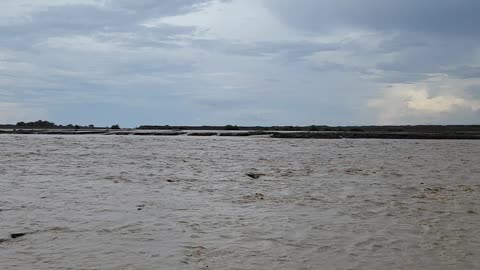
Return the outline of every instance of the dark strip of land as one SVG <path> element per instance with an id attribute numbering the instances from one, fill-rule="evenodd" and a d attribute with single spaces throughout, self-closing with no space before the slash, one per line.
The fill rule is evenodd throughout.
<path id="1" fill-rule="evenodd" d="M 96 135 L 151 136 L 211 136 L 234 137 L 262 136 L 264 137 L 292 139 L 433 139 L 456 140 L 473 140 L 480 139 L 480 133 L 474 132 L 456 132 L 458 133 L 446 132 L 429 133 L 425 132 L 379 132 L 357 131 L 302 131 L 298 132 L 258 130 L 222 131 L 174 130 L 150 130 L 148 131 L 136 129 L 121 129 L 117 130 L 107 129 L 96 129 L 90 130 L 80 129 L 76 130 L 66 129 L 6 129 L 0 130 L 0 134 L 32 134 L 55 135 Z"/>
<path id="2" fill-rule="evenodd" d="M 16 124 L 0 125 L 0 134 L 34 134 L 57 135 L 85 135 L 89 134 L 108 135 L 163 136 L 225 136 L 233 137 L 260 136 L 276 138 L 315 139 L 340 139 L 344 138 L 353 139 L 467 139 L 480 139 L 480 125 L 415 125 L 393 126 L 340 126 L 334 127 L 322 125 L 300 126 L 271 126 L 267 127 L 257 126 L 238 126 L 234 125 L 218 126 L 185 126 L 153 125 L 144 125 L 134 129 L 121 129 L 119 125 L 113 125 L 109 127 L 97 127 L 93 125 L 83 126 L 70 124 L 65 126 L 46 121 L 39 120 L 34 122 L 20 122 Z"/>
<path id="3" fill-rule="evenodd" d="M 291 133 L 278 133 L 272 134 L 272 138 L 284 138 L 307 139 L 339 139 L 343 138 L 348 139 L 432 139 L 455 140 L 466 140 L 464 139 L 473 140 L 480 139 L 480 134 L 466 134 L 444 133 L 380 133 L 358 132 L 333 132 L 329 133 L 325 132 L 293 132 Z"/>

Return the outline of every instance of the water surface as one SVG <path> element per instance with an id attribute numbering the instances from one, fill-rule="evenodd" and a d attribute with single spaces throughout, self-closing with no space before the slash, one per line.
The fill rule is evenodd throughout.
<path id="1" fill-rule="evenodd" d="M 297 140 L 264 138 L 84 136 L 0 135 L 0 240 L 0 269 L 292 269 L 480 269 L 480 141 L 352 140 Z M 28 233 L 16 239 L 10 239 L 10 233 Z M 265 174 L 257 179 L 250 178 L 247 173 Z"/>

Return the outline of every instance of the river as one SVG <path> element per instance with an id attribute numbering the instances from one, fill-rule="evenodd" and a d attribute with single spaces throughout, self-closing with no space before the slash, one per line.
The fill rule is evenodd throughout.
<path id="1" fill-rule="evenodd" d="M 212 269 L 480 269 L 480 141 L 406 140 L 317 140 L 222 137 L 156 137 L 88 135 L 69 136 L 45 135 L 0 135 L 0 269 Z M 13 233 L 26 234 L 13 239 Z"/>

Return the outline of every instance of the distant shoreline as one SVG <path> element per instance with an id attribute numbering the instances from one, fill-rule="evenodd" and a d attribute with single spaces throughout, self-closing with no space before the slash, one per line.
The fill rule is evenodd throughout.
<path id="1" fill-rule="evenodd" d="M 208 136 L 229 137 L 243 137 L 260 136 L 269 138 L 288 139 L 419 139 L 466 140 L 476 140 L 480 139 L 480 132 L 469 132 L 388 132 L 349 131 L 282 131 L 248 130 L 155 130 L 133 129 L 0 129 L 0 134 L 31 135 L 103 135 L 110 136 L 114 135 L 131 136 L 193 136 L 204 137 Z"/>

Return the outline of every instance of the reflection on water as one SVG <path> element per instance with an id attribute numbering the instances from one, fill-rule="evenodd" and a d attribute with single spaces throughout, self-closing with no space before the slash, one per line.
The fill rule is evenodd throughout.
<path id="1" fill-rule="evenodd" d="M 0 269 L 480 269 L 480 141 L 324 140 L 278 140 L 265 138 L 76 136 L 25 136 L 1 135 L 0 143 Z M 18 238 L 11 238 L 11 233 L 26 233 Z"/>

